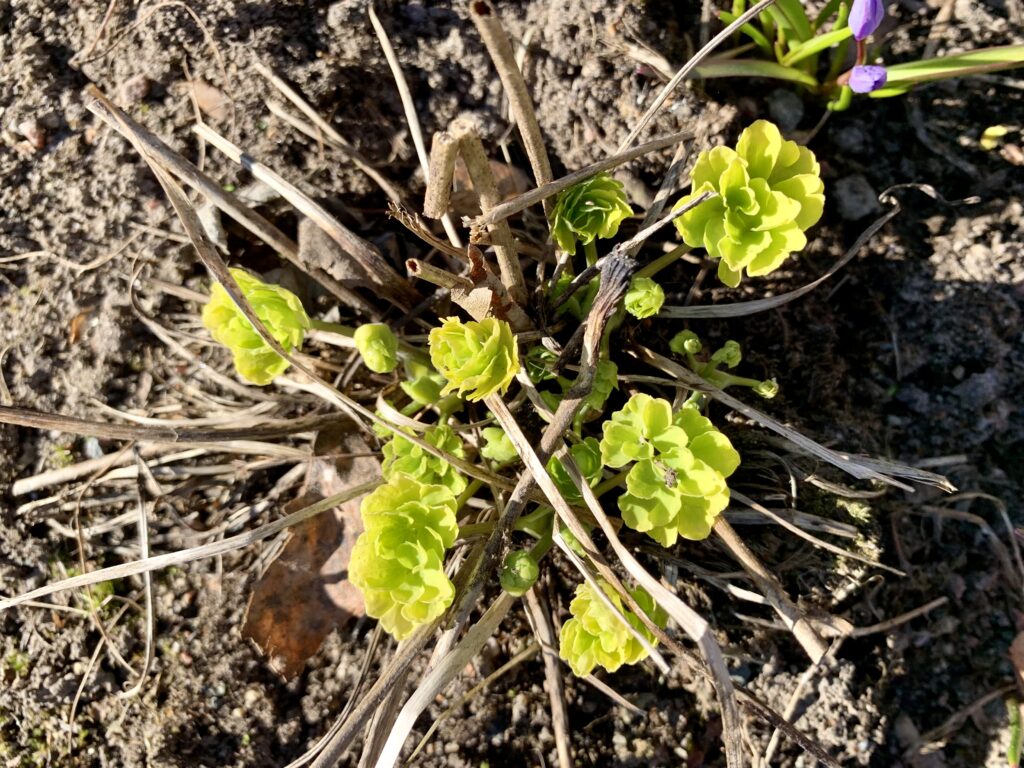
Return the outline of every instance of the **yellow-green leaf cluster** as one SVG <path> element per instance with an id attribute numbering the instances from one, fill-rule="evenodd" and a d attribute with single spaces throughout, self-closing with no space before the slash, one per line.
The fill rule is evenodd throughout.
<path id="1" fill-rule="evenodd" d="M 383 628 L 397 639 L 404 639 L 419 626 L 441 616 L 454 599 L 455 589 L 444 570 L 444 555 L 457 538 L 456 499 L 449 489 L 441 485 L 425 485 L 406 475 L 397 475 L 363 499 L 360 510 L 365 530 L 356 542 L 349 564 L 349 579 L 363 593 L 367 614 L 379 620 Z"/>
<path id="2" fill-rule="evenodd" d="M 634 664 L 647 656 L 647 650 L 597 594 L 589 583 L 584 583 L 577 588 L 570 606 L 571 619 L 563 624 L 560 636 L 560 657 L 568 662 L 575 675 L 582 677 L 589 675 L 598 665 L 612 673 L 625 664 Z M 650 643 L 656 646 L 657 640 L 636 615 L 623 606 L 621 599 L 608 584 L 602 581 L 601 588 L 609 600 L 623 615 L 630 625 Z M 630 593 L 646 615 L 662 628 L 668 619 L 645 591 L 638 587 Z"/>
<path id="3" fill-rule="evenodd" d="M 219 283 L 213 283 L 210 299 L 202 311 L 202 322 L 215 340 L 231 350 L 235 367 L 240 376 L 253 384 L 266 385 L 288 368 L 290 363 L 267 344 Z M 287 353 L 301 348 L 306 332 L 311 326 L 310 320 L 297 296 L 281 286 L 264 282 L 242 269 L 233 268 L 229 271 L 258 317 L 269 332 Z"/>
<path id="4" fill-rule="evenodd" d="M 599 173 L 567 189 L 559 194 L 550 217 L 550 225 L 554 240 L 562 250 L 569 254 L 575 254 L 577 240 L 586 246 L 598 238 L 607 239 L 615 236 L 622 222 L 633 213 L 622 184 L 606 173 Z"/>
<path id="5" fill-rule="evenodd" d="M 406 475 L 425 485 L 437 484 L 445 486 L 457 497 L 467 486 L 465 478 L 447 461 L 430 453 L 422 447 L 403 437 L 400 432 L 396 432 L 393 438 L 383 445 L 382 473 L 389 482 L 397 475 Z M 426 430 L 421 436 L 429 444 L 460 459 L 466 457 L 463 442 L 448 425 L 437 425 Z"/>
<path id="6" fill-rule="evenodd" d="M 693 191 L 675 204 L 676 211 L 705 192 L 715 192 L 717 196 L 698 205 L 675 219 L 675 224 L 686 244 L 692 247 L 704 247 L 711 258 L 719 259 L 718 276 L 727 285 L 737 287 L 744 272 L 749 276 L 765 275 L 778 268 L 791 253 L 802 250 L 807 242 L 804 232 L 821 218 L 824 205 L 824 188 L 818 163 L 810 150 L 791 141 L 784 140 L 778 128 L 768 121 L 758 120 L 743 131 L 735 148 L 719 147 L 701 153 L 691 174 Z"/>
<path id="7" fill-rule="evenodd" d="M 517 340 L 507 322 L 494 318 L 464 322 L 452 316 L 443 321 L 442 326 L 432 329 L 429 335 L 430 361 L 448 382 L 442 391 L 442 396 L 454 392 L 470 401 L 478 401 L 494 393 L 503 394 L 520 369 Z"/>
<path id="8" fill-rule="evenodd" d="M 601 445 L 602 460 L 608 467 L 619 468 L 632 464 L 626 478 L 626 492 L 619 497 L 618 504 L 624 522 L 635 530 L 646 533 L 665 547 L 673 546 L 679 536 L 700 541 L 708 536 L 717 516 L 728 505 L 729 491 L 726 480 L 740 464 L 740 458 L 728 439 L 694 407 L 684 407 L 674 415 L 668 401 L 637 393 L 604 424 Z"/>

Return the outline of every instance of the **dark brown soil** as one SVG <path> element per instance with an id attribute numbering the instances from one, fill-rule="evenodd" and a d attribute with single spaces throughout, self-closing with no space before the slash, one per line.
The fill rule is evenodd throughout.
<path id="1" fill-rule="evenodd" d="M 170 417 L 197 417 L 211 406 L 197 390 L 234 399 L 152 335 L 133 310 L 127 294 L 136 261 L 148 277 L 201 289 L 202 273 L 156 183 L 127 143 L 99 126 L 83 106 L 82 89 L 92 80 L 141 122 L 224 183 L 244 188 L 251 178 L 195 139 L 186 71 L 227 93 L 232 106 L 207 119 L 219 130 L 288 177 L 397 259 L 412 238 L 383 217 L 384 200 L 364 174 L 275 119 L 263 104 L 271 90 L 250 66 L 254 56 L 288 80 L 418 206 L 423 184 L 394 84 L 359 0 L 320 4 L 218 0 L 193 4 L 209 39 L 182 4 L 117 4 L 102 31 L 106 2 L 0 1 L 0 368 L 14 404 L 95 419 L 111 418 L 98 404 L 150 413 L 155 406 L 183 403 Z M 1024 98 L 1013 73 L 934 86 L 901 100 L 867 101 L 831 118 L 811 142 L 827 177 L 828 210 L 805 256 L 747 289 L 752 297 L 800 286 L 827 268 L 872 220 L 874 195 L 895 183 L 928 183 L 949 201 L 976 194 L 978 205 L 951 207 L 910 189 L 898 192 L 905 208 L 832 283 L 777 311 L 694 327 L 711 340 L 738 339 L 752 371 L 779 377 L 781 395 L 758 406 L 828 446 L 912 463 L 934 459 L 966 497 L 947 507 L 982 517 L 1006 547 L 1014 535 L 982 492 L 1002 501 L 1014 526 L 1023 525 L 1024 266 L 1024 177 L 1011 152 L 983 151 L 976 142 L 987 125 L 1024 125 Z M 156 575 L 157 655 L 141 697 L 118 696 L 137 680 L 105 649 L 89 664 L 101 638 L 87 616 L 26 606 L 0 614 L 0 755 L 8 766 L 282 766 L 302 755 L 331 725 L 355 686 L 371 624 L 364 621 L 332 635 L 297 680 L 281 682 L 239 630 L 262 552 L 252 550 Z M 828 556 L 772 526 L 741 526 L 745 539 L 810 611 L 827 611 L 867 627 L 946 596 L 947 605 L 888 631 L 844 642 L 834 662 L 806 685 L 795 723 L 845 765 L 974 767 L 1005 765 L 1006 715 L 999 696 L 940 734 L 930 750 L 907 749 L 974 701 L 1014 681 L 1006 651 L 1020 624 L 1021 599 L 981 527 L 927 511 L 948 502 L 932 489 L 889 493 L 852 512 L 829 495 L 801 485 L 798 506 L 858 526 L 862 545 L 908 575 L 899 578 Z M 625 56 L 616 42 L 643 43 L 678 65 L 696 45 L 700 3 L 531 0 L 499 5 L 515 40 L 531 35 L 526 71 L 557 174 L 603 157 L 626 135 L 660 85 L 653 71 Z M 721 765 L 718 722 L 706 688 L 678 671 L 664 679 L 649 665 L 607 679 L 648 714 L 639 718 L 566 675 L 578 766 Z M 378 10 L 403 63 L 427 137 L 466 111 L 486 127 L 489 151 L 525 168 L 524 154 L 504 119 L 501 88 L 462 4 L 384 3 Z M 71 525 L 74 495 L 58 486 L 15 498 L 12 481 L 121 448 L 119 444 L 0 425 L 0 592 L 8 596 L 60 577 L 78 561 Z M 536 660 L 521 665 L 446 721 L 415 763 L 424 766 L 515 766 L 556 764 L 542 665 Z M 686 594 L 717 628 L 736 678 L 781 711 L 808 663 L 791 636 L 742 619 L 772 615 L 678 569 Z M 707 142 L 733 139 L 741 125 L 765 114 L 807 133 L 821 116 L 822 106 L 807 100 L 801 121 L 790 98 L 765 82 L 688 84 L 650 129 L 651 136 L 690 126 Z M 195 545 L 201 531 L 268 493 L 288 467 L 241 468 L 236 482 L 160 478 L 176 491 L 151 522 L 155 553 Z M 956 3 L 939 51 L 1022 42 L 1015 0 Z M 922 51 L 937 4 L 906 0 L 895 6 L 888 58 L 904 60 Z M 82 524 L 91 527 L 134 509 L 133 481 L 89 489 Z M 138 557 L 134 522 L 90 538 L 85 552 L 92 568 Z M 515 612 L 467 682 L 471 685 L 521 648 L 530 630 Z M 145 654 L 142 614 L 131 604 L 109 637 L 136 672 Z M 143 282 L 138 285 L 144 311 L 195 331 L 194 308 Z M 785 493 L 789 480 L 781 463 L 764 456 L 738 478 L 751 494 Z M 623 168 L 622 177 L 637 202 L 656 189 L 669 157 L 659 155 Z M 231 259 L 266 270 L 275 265 L 267 250 L 232 230 Z M 737 566 L 708 542 L 676 553 L 710 571 L 733 572 Z M 688 264 L 665 278 L 671 304 L 683 301 L 698 271 Z M 770 447 L 758 431 L 734 421 L 727 430 L 751 454 Z M 679 327 L 667 324 L 641 327 L 648 343 L 661 346 Z M 295 231 L 295 215 L 273 201 L 265 207 L 283 229 Z M 811 766 L 795 746 L 783 742 L 778 765 Z M 698 303 L 737 297 L 708 284 L 695 296 Z M 552 595 L 568 595 L 571 570 L 555 571 Z M 807 460 L 785 457 L 803 470 L 846 481 Z M 139 599 L 141 581 L 115 585 L 117 595 Z M 101 613 L 108 626 L 122 606 L 116 602 Z M 270 517 L 264 509 L 231 531 Z M 762 750 L 769 733 L 754 725 Z M 197 465 L 233 460 L 206 456 Z"/>

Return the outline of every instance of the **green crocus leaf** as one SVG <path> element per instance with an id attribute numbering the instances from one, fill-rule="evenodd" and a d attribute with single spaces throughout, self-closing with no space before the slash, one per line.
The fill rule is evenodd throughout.
<path id="1" fill-rule="evenodd" d="M 219 283 L 214 283 L 209 300 L 202 312 L 202 322 L 214 339 L 231 350 L 236 370 L 245 380 L 258 385 L 266 385 L 288 368 L 290 363 L 274 351 L 262 338 Z M 288 353 L 300 348 L 311 325 L 310 320 L 297 296 L 281 286 L 263 282 L 243 269 L 233 268 L 229 270 L 257 316 L 270 333 Z"/>
<path id="2" fill-rule="evenodd" d="M 597 238 L 607 239 L 615 236 L 622 222 L 633 213 L 621 183 L 606 173 L 600 173 L 559 193 L 549 221 L 553 238 L 560 248 L 567 253 L 575 254 L 577 241 L 588 245 Z"/>
<path id="3" fill-rule="evenodd" d="M 399 361 L 398 356 L 398 341 L 394 334 L 387 325 L 380 323 L 372 323 L 359 326 L 353 334 L 353 339 L 365 365 L 372 371 L 378 373 L 389 373 L 395 369 Z"/>
<path id="4" fill-rule="evenodd" d="M 432 363 L 448 382 L 442 390 L 442 396 L 455 392 L 469 401 L 478 401 L 494 393 L 503 394 L 520 369 L 517 340 L 507 322 L 493 318 L 477 321 L 462 322 L 457 318 L 451 317 L 444 320 L 442 326 L 431 330 L 429 337 L 430 356 Z"/>
<path id="5" fill-rule="evenodd" d="M 380 620 L 382 627 L 399 640 L 405 638 L 419 626 L 442 615 L 454 599 L 455 588 L 444 573 L 444 554 L 458 536 L 455 496 L 443 485 L 425 485 L 406 475 L 397 475 L 363 499 L 360 509 L 365 529 L 354 546 L 349 565 L 349 579 L 363 594 L 368 615 Z"/>
<path id="6" fill-rule="evenodd" d="M 626 664 L 634 664 L 647 656 L 646 650 L 612 610 L 600 598 L 588 582 L 577 587 L 570 609 L 572 618 L 564 624 L 560 633 L 560 657 L 568 662 L 575 675 L 585 678 L 599 665 L 611 673 Z M 636 615 L 623 606 L 621 599 L 608 584 L 602 581 L 599 586 L 611 603 L 620 611 L 631 627 L 653 645 L 657 645 L 657 640 Z M 668 618 L 646 592 L 638 587 L 630 592 L 645 614 L 659 627 L 664 627 Z"/>
<path id="7" fill-rule="evenodd" d="M 723 283 L 736 287 L 743 275 L 760 276 L 774 271 L 793 253 L 803 249 L 807 242 L 804 232 L 820 220 L 824 205 L 824 188 L 818 164 L 811 150 L 783 138 L 778 128 L 768 121 L 758 120 L 742 132 L 735 150 L 722 146 L 701 153 L 693 169 L 691 192 L 676 203 L 676 211 L 708 190 L 719 195 L 678 216 L 674 223 L 685 243 L 693 247 L 704 247 L 712 258 L 719 259 L 718 276 Z"/>
<path id="8" fill-rule="evenodd" d="M 644 277 L 634 277 L 624 299 L 624 305 L 627 311 L 638 319 L 644 319 L 658 313 L 665 301 L 665 294 L 660 285 L 652 279 Z"/>

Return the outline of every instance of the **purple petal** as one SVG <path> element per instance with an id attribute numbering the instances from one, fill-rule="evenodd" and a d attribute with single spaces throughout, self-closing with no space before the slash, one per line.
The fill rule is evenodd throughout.
<path id="1" fill-rule="evenodd" d="M 860 41 L 865 39 L 877 29 L 885 15 L 883 0 L 854 0 L 848 19 L 848 23 L 856 40 Z"/>
<path id="2" fill-rule="evenodd" d="M 850 74 L 848 84 L 855 93 L 869 93 L 883 87 L 887 81 L 887 71 L 883 66 L 871 65 L 860 65 L 853 68 Z"/>

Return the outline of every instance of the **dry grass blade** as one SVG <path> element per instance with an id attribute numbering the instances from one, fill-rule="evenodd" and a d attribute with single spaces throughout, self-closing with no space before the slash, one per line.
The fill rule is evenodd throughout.
<path id="1" fill-rule="evenodd" d="M 388 197 L 396 203 L 401 203 L 401 196 L 397 189 L 371 165 L 360 153 L 308 104 L 305 99 L 286 82 L 260 61 L 254 59 L 253 68 L 268 81 L 313 123 L 330 145 L 345 155 L 362 171 L 375 182 Z M 307 135 L 312 133 L 280 109 L 275 110 L 272 102 L 268 102 L 267 106 L 273 113 Z M 314 133 L 311 138 L 318 138 Z"/>
<path id="2" fill-rule="evenodd" d="M 448 131 L 441 131 L 433 135 L 429 164 L 428 182 L 426 188 L 423 207 L 423 216 L 434 219 L 440 219 L 446 214 L 450 203 L 453 179 L 460 144 Z"/>
<path id="3" fill-rule="evenodd" d="M 689 369 L 645 347 L 637 346 L 632 351 L 637 357 L 675 378 L 688 388 L 707 394 L 712 398 L 782 436 L 788 441 L 807 453 L 831 464 L 858 479 L 879 481 L 912 492 L 913 488 L 897 479 L 897 477 L 934 486 L 946 491 L 952 491 L 956 488 L 943 476 L 898 463 L 839 453 L 823 446 L 714 386 Z"/>
<path id="4" fill-rule="evenodd" d="M 373 8 L 373 2 L 367 4 L 367 13 L 390 68 L 399 93 L 406 119 L 426 183 L 430 184 L 430 165 L 423 137 L 423 132 L 416 111 L 412 95 L 393 47 Z M 455 247 L 461 247 L 462 243 L 450 216 L 446 213 L 440 217 L 451 244 Z"/>
<path id="5" fill-rule="evenodd" d="M 549 607 L 538 589 L 534 588 L 528 591 L 524 597 L 529 617 L 539 644 L 543 652 L 546 685 L 551 707 L 551 715 L 559 763 L 559 768 L 573 768 L 573 761 L 569 734 L 570 730 L 560 660 L 556 651 L 557 639 L 555 634 Z"/>
<path id="6" fill-rule="evenodd" d="M 298 211 L 309 218 L 357 262 L 367 279 L 383 297 L 406 310 L 422 298 L 383 258 L 376 247 L 338 222 L 328 211 L 274 171 L 250 157 L 239 148 L 205 124 L 196 124 L 194 132 L 251 173 L 254 177 L 275 189 Z"/>
<path id="7" fill-rule="evenodd" d="M 404 704 L 374 768 L 394 768 L 400 756 L 401 750 L 417 719 L 449 683 L 462 672 L 496 630 L 517 599 L 503 591 L 500 596 L 490 605 L 484 614 L 446 656 L 423 678 L 416 690 Z"/>
<path id="8" fill-rule="evenodd" d="M 686 130 L 658 138 L 603 159 L 561 178 L 539 186 L 510 199 L 494 208 L 488 213 L 467 221 L 473 229 L 482 229 L 523 211 L 527 208 L 601 172 L 607 171 L 644 155 L 670 147 L 693 137 L 693 131 Z"/>
<path id="9" fill-rule="evenodd" d="M 347 289 L 321 270 L 311 269 L 300 262 L 298 245 L 277 227 L 243 203 L 237 196 L 229 192 L 151 133 L 106 99 L 95 87 L 90 85 L 85 91 L 94 99 L 87 107 L 109 126 L 120 132 L 129 132 L 140 152 L 148 153 L 185 184 L 199 192 L 223 212 L 233 218 L 242 226 L 273 248 L 288 261 L 307 272 L 340 299 L 350 302 L 355 306 L 368 306 L 358 295 Z"/>
<path id="10" fill-rule="evenodd" d="M 657 113 L 674 90 L 706 56 L 746 23 L 776 1 L 774 0 L 762 0 L 736 19 L 697 52 L 675 75 L 663 88 L 635 127 L 619 146 L 617 151 L 621 152 L 630 147 Z"/>
<path id="11" fill-rule="evenodd" d="M 737 491 L 732 490 L 731 497 L 772 520 L 787 530 L 815 546 L 840 556 L 849 558 L 892 573 L 899 576 L 907 576 L 904 572 L 900 570 L 845 549 L 813 536 L 774 512 Z"/>
<path id="12" fill-rule="evenodd" d="M 245 533 L 200 546 L 105 568 L 75 576 L 36 589 L 18 596 L 0 600 L 0 611 L 60 592 L 183 564 L 228 553 L 270 537 L 289 527 L 351 499 L 370 492 L 379 485 L 379 480 L 354 487 Z"/>
<path id="13" fill-rule="evenodd" d="M 828 646 L 795 604 L 789 598 L 776 578 L 757 558 L 724 518 L 719 517 L 714 526 L 714 533 L 760 588 L 771 605 L 814 663 L 819 662 L 828 650 Z"/>

